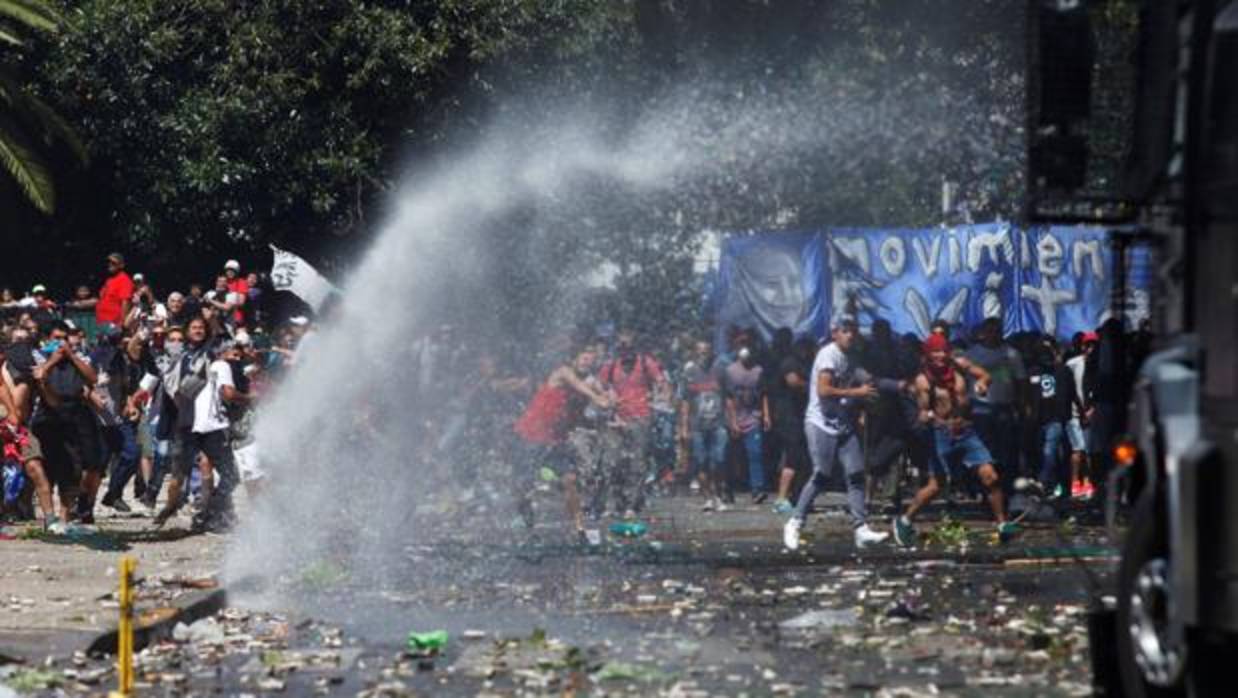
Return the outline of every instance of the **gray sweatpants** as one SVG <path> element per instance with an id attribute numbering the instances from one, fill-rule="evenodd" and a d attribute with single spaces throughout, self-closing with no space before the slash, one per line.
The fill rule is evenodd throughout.
<path id="1" fill-rule="evenodd" d="M 805 520 L 808 512 L 815 498 L 825 487 L 836 463 L 841 463 L 845 474 L 848 504 L 853 527 L 861 527 L 866 521 L 865 480 L 863 454 L 857 433 L 832 435 L 811 424 L 805 424 L 808 451 L 813 464 L 813 474 L 801 492 L 794 516 L 801 521 Z"/>

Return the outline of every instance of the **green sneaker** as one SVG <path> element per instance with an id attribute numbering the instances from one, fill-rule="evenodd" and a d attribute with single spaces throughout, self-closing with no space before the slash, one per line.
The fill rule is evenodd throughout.
<path id="1" fill-rule="evenodd" d="M 917 534 L 915 528 L 908 522 L 904 521 L 903 517 L 899 516 L 895 516 L 892 521 L 892 530 L 895 541 L 901 546 L 906 547 L 913 547 L 917 540 Z"/>
<path id="2" fill-rule="evenodd" d="M 999 541 L 1003 544 L 1008 543 L 1020 534 L 1020 529 L 1017 524 L 1010 522 L 1004 522 L 997 527 Z"/>

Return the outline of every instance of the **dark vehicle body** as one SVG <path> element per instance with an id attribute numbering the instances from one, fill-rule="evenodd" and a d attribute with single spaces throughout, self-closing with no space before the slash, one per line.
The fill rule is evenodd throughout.
<path id="1" fill-rule="evenodd" d="M 1090 35 L 1100 3 L 1077 0 L 1032 0 L 1029 5 L 1029 220 L 1112 223 L 1142 240 L 1153 240 L 1162 254 L 1159 329 L 1164 341 L 1123 379 L 1123 404 L 1108 470 L 1110 509 L 1121 499 L 1130 512 L 1118 575 L 1114 632 L 1117 666 L 1111 684 L 1097 687 L 1109 696 L 1238 696 L 1225 664 L 1238 662 L 1238 0 L 1145 0 L 1139 5 L 1134 110 L 1130 149 L 1121 186 L 1101 198 L 1086 190 L 1089 98 L 1095 67 Z"/>

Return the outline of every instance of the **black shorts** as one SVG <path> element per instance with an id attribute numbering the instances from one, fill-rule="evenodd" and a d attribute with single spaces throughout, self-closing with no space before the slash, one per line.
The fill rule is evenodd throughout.
<path id="1" fill-rule="evenodd" d="M 198 454 L 204 454 L 217 469 L 224 469 L 231 463 L 232 455 L 229 430 L 224 429 L 205 433 L 196 433 L 186 430 L 177 430 L 170 442 L 168 457 L 170 475 L 182 482 L 186 482 L 196 463 Z"/>
<path id="2" fill-rule="evenodd" d="M 798 472 L 808 473 L 813 469 L 807 447 L 805 432 L 801 424 L 798 429 L 788 428 L 780 428 L 775 431 L 777 435 L 783 451 L 782 460 L 782 467 L 792 469 Z"/>
<path id="3" fill-rule="evenodd" d="M 31 429 L 40 442 L 49 479 L 63 489 L 75 487 L 83 472 L 103 472 L 105 465 L 99 424 L 93 412 L 83 403 L 70 403 L 54 409 L 42 409 L 32 423 Z"/>

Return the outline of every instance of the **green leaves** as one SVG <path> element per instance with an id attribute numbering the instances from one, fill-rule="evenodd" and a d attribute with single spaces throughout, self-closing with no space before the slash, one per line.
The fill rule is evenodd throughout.
<path id="1" fill-rule="evenodd" d="M 19 45 L 24 44 L 17 31 L 11 30 L 14 26 L 52 33 L 57 31 L 61 22 L 59 14 L 47 3 L 42 0 L 0 0 L 0 39 L 10 44 Z"/>
<path id="2" fill-rule="evenodd" d="M 0 163 L 32 204 L 46 215 L 55 211 L 56 195 L 51 169 L 30 132 L 57 136 L 68 143 L 81 160 L 85 161 L 85 150 L 69 126 L 53 111 L 38 99 L 26 93 L 0 65 Z M 0 0 L 0 42 L 15 46 L 25 45 L 17 27 L 51 33 L 57 32 L 60 20 L 58 13 L 42 0 Z"/>
<path id="3" fill-rule="evenodd" d="M 49 168 L 46 163 L 28 143 L 27 139 L 11 120 L 0 117 L 0 163 L 8 173 L 16 182 L 27 197 L 40 211 L 49 214 L 55 210 L 55 189 Z"/>

